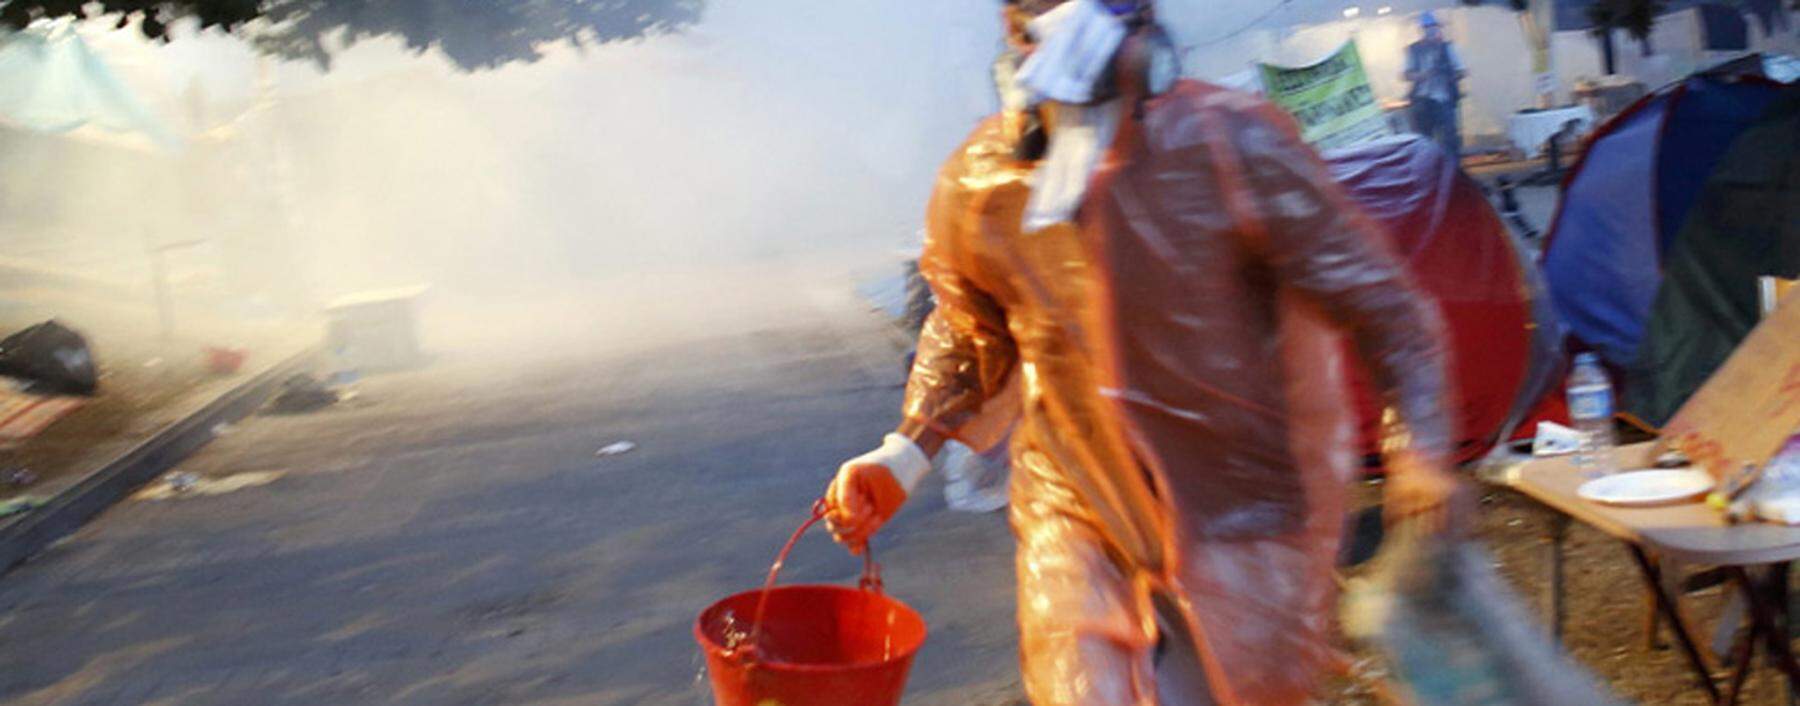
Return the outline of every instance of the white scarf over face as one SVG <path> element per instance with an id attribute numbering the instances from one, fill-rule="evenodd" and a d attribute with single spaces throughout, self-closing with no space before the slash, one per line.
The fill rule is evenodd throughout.
<path id="1" fill-rule="evenodd" d="M 1073 0 L 1031 21 L 1028 27 L 1038 45 L 1013 78 L 1034 103 L 1041 106 L 1051 127 L 1047 152 L 1032 177 L 1032 194 L 1024 215 L 1024 231 L 1029 232 L 1074 219 L 1099 158 L 1113 141 L 1123 114 L 1122 100 L 1093 103 L 1098 85 L 1129 31 L 1122 22 L 1096 0 Z"/>

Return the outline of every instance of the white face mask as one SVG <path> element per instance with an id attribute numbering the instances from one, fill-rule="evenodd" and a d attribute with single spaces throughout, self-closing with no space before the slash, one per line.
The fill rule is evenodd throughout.
<path id="1" fill-rule="evenodd" d="M 1096 0 L 1073 0 L 1030 21 L 1027 29 L 1036 41 L 1036 47 L 1019 70 L 1018 81 L 1032 93 L 1032 102 L 1051 101 L 1080 104 L 1092 102 L 1103 93 L 1099 84 L 1128 33 L 1126 24 Z"/>
<path id="2" fill-rule="evenodd" d="M 1085 105 L 1056 102 L 1043 103 L 1039 108 L 1047 113 L 1054 128 L 1050 133 L 1048 150 L 1031 178 L 1031 195 L 1023 219 L 1023 230 L 1028 233 L 1062 222 L 1072 221 L 1084 199 L 1087 187 L 1100 158 L 1111 145 L 1125 111 L 1122 100 L 1115 99 L 1104 103 Z"/>
<path id="3" fill-rule="evenodd" d="M 1025 233 L 1072 220 L 1082 201 L 1093 170 L 1115 134 L 1120 113 L 1115 102 L 1089 106 L 1101 93 L 1106 70 L 1127 34 L 1126 25 L 1096 0 L 1072 0 L 1032 20 L 1027 27 L 1036 47 L 1014 72 L 1003 57 L 995 72 L 1003 106 L 1009 110 L 1025 110 L 1037 105 L 1055 127 L 1049 134 L 1049 147 L 1031 178 L 1032 194 L 1022 220 Z"/>
<path id="4" fill-rule="evenodd" d="M 1110 99 L 1111 87 L 1099 85 L 1110 75 L 1107 71 L 1129 32 L 1124 22 L 1096 0 L 1073 0 L 1033 20 L 1028 27 L 1038 46 L 1015 72 L 1016 55 L 1008 52 L 996 66 L 995 76 L 1003 108 L 1022 111 L 1036 104 L 1055 127 L 1050 133 L 1048 150 L 1032 177 L 1032 194 L 1022 224 L 1026 233 L 1074 219 L 1099 160 L 1111 145 L 1126 111 L 1120 100 Z M 1147 86 L 1155 94 L 1168 89 L 1180 75 L 1179 62 L 1165 35 L 1155 32 Z"/>

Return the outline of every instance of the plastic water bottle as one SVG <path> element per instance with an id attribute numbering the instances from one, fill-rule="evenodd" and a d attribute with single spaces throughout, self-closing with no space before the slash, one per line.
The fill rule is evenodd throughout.
<path id="1" fill-rule="evenodd" d="M 1578 469 L 1592 476 L 1605 475 L 1616 471 L 1614 449 L 1616 441 L 1613 423 L 1614 398 L 1611 383 L 1600 363 L 1598 356 L 1592 353 L 1583 353 L 1576 356 L 1574 367 L 1567 384 L 1567 402 L 1575 429 L 1581 434 L 1581 442 L 1574 455 L 1574 462 Z"/>

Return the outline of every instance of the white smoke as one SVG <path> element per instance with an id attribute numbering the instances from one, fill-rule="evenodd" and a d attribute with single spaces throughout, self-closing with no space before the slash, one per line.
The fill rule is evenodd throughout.
<path id="1" fill-rule="evenodd" d="M 39 214 L 0 213 L 0 222 L 40 221 L 44 211 L 80 212 L 81 229 L 140 254 L 142 240 L 206 239 L 228 289 L 289 287 L 316 302 L 347 291 L 416 282 L 472 294 L 560 286 L 652 269 L 890 249 L 908 242 L 919 226 L 936 167 L 994 102 L 986 68 L 998 49 L 998 3 L 938 0 L 897 3 L 839 3 L 798 0 L 714 0 L 701 23 L 682 33 L 585 50 L 551 46 L 541 61 L 465 73 L 432 51 L 415 56 L 393 40 L 366 40 L 337 54 L 330 70 L 257 56 L 238 38 L 191 34 L 165 46 L 144 43 L 131 33 L 83 28 L 97 48 L 166 120 L 190 138 L 184 149 L 157 156 L 81 146 L 81 162 L 56 171 L 63 182 L 35 187 Z M 0 184 L 19 184 L 30 165 L 0 159 Z M 133 176 L 120 185 L 92 177 L 122 170 Z M 101 209 L 107 203 L 138 203 L 139 213 Z M 158 183 L 153 198 L 140 198 L 148 182 Z"/>

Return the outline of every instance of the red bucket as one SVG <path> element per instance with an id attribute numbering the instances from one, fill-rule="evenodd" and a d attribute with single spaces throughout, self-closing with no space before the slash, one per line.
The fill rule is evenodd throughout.
<path id="1" fill-rule="evenodd" d="M 926 624 L 916 611 L 883 593 L 872 562 L 868 562 L 861 589 L 829 585 L 800 585 L 749 591 L 723 599 L 704 610 L 696 620 L 695 635 L 705 656 L 716 706 L 899 706 L 913 657 L 927 635 Z M 771 582 L 785 560 L 786 548 L 771 573 Z M 795 539 L 819 518 L 802 526 Z M 764 595 L 760 623 L 755 622 Z"/>

